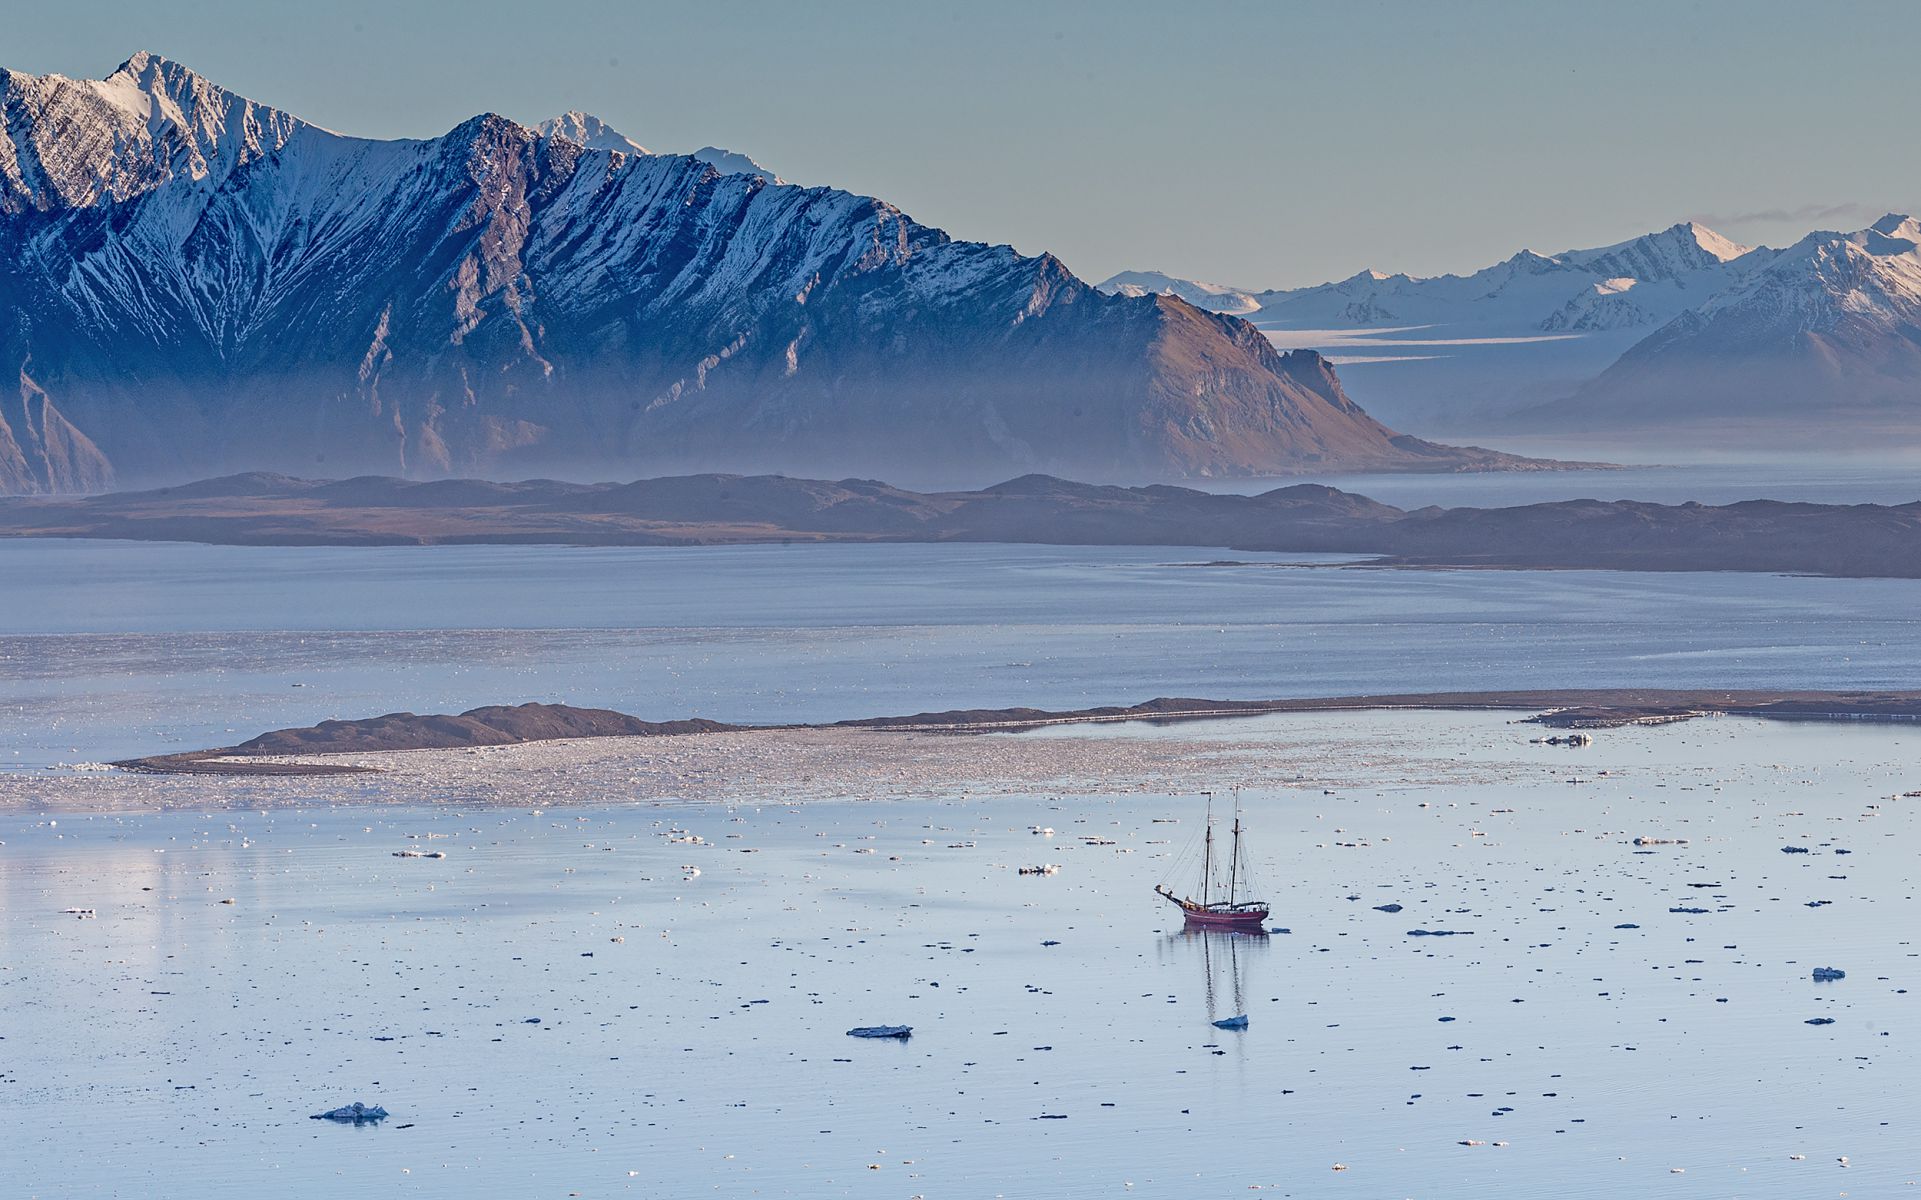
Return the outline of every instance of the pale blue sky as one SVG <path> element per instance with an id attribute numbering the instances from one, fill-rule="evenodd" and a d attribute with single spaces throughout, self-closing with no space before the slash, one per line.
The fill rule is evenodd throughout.
<path id="1" fill-rule="evenodd" d="M 1612 241 L 1697 216 L 1737 239 L 1781 244 L 1811 227 L 1858 228 L 1886 209 L 1921 206 L 1913 40 L 1918 8 L 1908 3 L 1438 3 L 1351 0 L 1341 3 L 973 3 L 542 0 L 90 1 L 84 5 L 19 5 L 6 17 L 0 66 L 98 77 L 142 47 L 182 61 L 228 87 L 346 133 L 430 137 L 486 109 L 528 122 L 573 107 L 597 113 L 651 149 L 687 151 L 711 142 L 751 154 L 790 178 L 876 194 L 959 236 L 1055 252 L 1090 279 L 1124 268 L 1157 269 L 1251 287 L 1317 282 L 1368 267 L 1424 273 L 1477 268 L 1525 246 L 1544 253 Z"/>

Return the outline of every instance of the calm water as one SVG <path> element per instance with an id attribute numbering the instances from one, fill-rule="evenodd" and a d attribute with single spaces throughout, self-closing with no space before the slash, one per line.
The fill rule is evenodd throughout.
<path id="1" fill-rule="evenodd" d="M 1198 828 L 1192 800 L 1160 797 L 822 804 L 795 810 L 645 807 L 558 813 L 347 810 L 263 814 L 0 817 L 0 1113 L 9 1123 L 8 1196 L 914 1196 L 1318 1196 L 1786 1198 L 1905 1195 L 1921 1175 L 1917 808 L 1891 795 L 1921 785 L 1915 730 L 1724 721 L 1604 734 L 1585 752 L 1526 746 L 1526 732 L 1487 715 L 1347 715 L 1379 738 L 1388 775 L 1397 745 L 1506 765 L 1506 783 L 1247 795 L 1257 875 L 1285 934 L 1239 939 L 1179 937 L 1149 887 Z M 1318 718 L 1265 718 L 1212 727 L 1223 735 L 1269 737 L 1283 755 Z M 307 1116 L 360 1097 L 394 1112 L 379 1128 L 332 1127 Z M 881 1021 L 915 1026 L 908 1044 L 857 1042 L 844 1030 Z M 445 860 L 397 860 L 391 851 L 420 844 L 447 851 Z M 1058 862 L 1059 875 L 1022 879 L 1016 865 Z M 1250 1028 L 1225 1034 L 1208 1022 L 1243 1011 Z M 1813 984 L 1813 966 L 1844 968 L 1844 982 Z M 1634 834 L 1689 840 L 1637 852 Z"/>
<path id="2" fill-rule="evenodd" d="M 268 728 L 397 710 L 442 711 L 534 699 L 608 706 L 654 718 L 700 715 L 739 721 L 829 720 L 943 708 L 1027 704 L 1064 708 L 1169 695 L 1246 698 L 1424 690 L 1595 686 L 1912 687 L 1921 676 L 1921 581 L 1811 579 L 1753 575 L 1361 570 L 1183 566 L 1213 554 L 1191 549 L 986 546 L 767 546 L 689 549 L 453 548 L 234 548 L 137 543 L 0 541 L 0 761 L 21 769 L 223 744 Z"/>

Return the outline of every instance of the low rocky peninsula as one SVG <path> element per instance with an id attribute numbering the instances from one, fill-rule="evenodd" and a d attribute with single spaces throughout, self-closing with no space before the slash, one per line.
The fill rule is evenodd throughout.
<path id="1" fill-rule="evenodd" d="M 1524 712 L 1530 722 L 1561 729 L 1592 729 L 1730 715 L 1786 720 L 1921 721 L 1921 691 L 1789 691 L 1600 689 L 1445 693 L 1247 700 L 1161 697 L 1133 705 L 1050 711 L 1025 707 L 959 710 L 855 719 L 824 726 L 744 726 L 703 719 L 648 721 L 611 710 L 539 703 L 477 708 L 458 715 L 399 713 L 268 732 L 231 747 L 133 759 L 112 764 L 126 770 L 162 774 L 266 776 L 356 774 L 378 770 L 362 761 L 328 761 L 329 757 L 519 745 L 534 742 L 605 738 L 651 738 L 807 730 L 859 730 L 930 734 L 1007 732 L 1086 723 L 1203 721 L 1265 714 L 1395 710 Z"/>

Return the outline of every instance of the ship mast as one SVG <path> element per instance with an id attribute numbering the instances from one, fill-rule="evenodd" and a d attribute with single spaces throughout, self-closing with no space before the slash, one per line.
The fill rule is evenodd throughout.
<path id="1" fill-rule="evenodd" d="M 1230 870 L 1228 886 L 1228 900 L 1230 907 L 1236 902 L 1236 898 L 1241 851 L 1241 828 L 1238 798 L 1236 793 L 1230 864 Z"/>
<path id="2" fill-rule="evenodd" d="M 1212 813 L 1212 792 L 1202 792 L 1207 799 L 1201 901 L 1204 906 L 1209 903 L 1212 878 L 1212 852 L 1213 836 Z"/>

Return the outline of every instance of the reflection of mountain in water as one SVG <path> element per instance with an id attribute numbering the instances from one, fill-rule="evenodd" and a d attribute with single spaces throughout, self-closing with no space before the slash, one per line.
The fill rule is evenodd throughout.
<path id="1" fill-rule="evenodd" d="M 1163 955 L 1169 959 L 1197 959 L 1204 980 L 1206 1015 L 1209 1022 L 1247 1013 L 1247 982 L 1253 965 L 1268 952 L 1270 940 L 1265 931 L 1253 932 L 1195 929 L 1184 929 L 1166 935 L 1163 941 Z"/>

